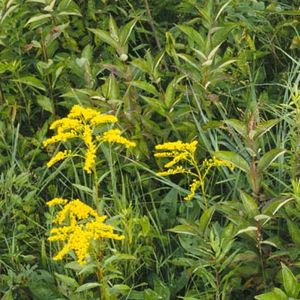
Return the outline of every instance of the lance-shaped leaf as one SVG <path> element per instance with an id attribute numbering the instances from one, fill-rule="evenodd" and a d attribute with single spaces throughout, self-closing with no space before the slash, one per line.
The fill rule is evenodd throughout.
<path id="1" fill-rule="evenodd" d="M 255 295 L 255 299 L 260 300 L 287 300 L 289 299 L 287 295 L 281 290 L 279 288 L 275 288 L 270 292 L 266 293 L 256 296 Z"/>
<path id="2" fill-rule="evenodd" d="M 254 135 L 254 139 L 255 139 L 263 135 L 268 131 L 274 126 L 278 123 L 279 120 L 277 119 L 273 119 L 271 120 L 267 120 L 269 121 L 262 122 L 255 128 Z"/>
<path id="3" fill-rule="evenodd" d="M 120 41 L 123 46 L 127 44 L 129 38 L 134 27 L 138 20 L 139 19 L 135 19 L 129 22 L 121 29 L 119 37 L 120 37 Z"/>
<path id="4" fill-rule="evenodd" d="M 258 172 L 262 173 L 264 171 L 271 165 L 273 161 L 277 159 L 278 157 L 286 152 L 286 151 L 287 150 L 275 148 L 277 149 L 273 149 L 264 154 L 260 159 L 257 166 Z"/>
<path id="5" fill-rule="evenodd" d="M 299 290 L 299 285 L 297 279 L 288 267 L 282 263 L 281 262 L 282 267 L 282 271 L 283 283 L 285 291 L 289 297 L 291 297 L 294 299 L 298 298 Z"/>
<path id="6" fill-rule="evenodd" d="M 250 173 L 250 167 L 246 160 L 240 155 L 234 152 L 230 151 L 215 151 L 213 155 L 218 159 L 227 161 L 233 164 L 234 166 L 247 173 Z"/>
<path id="7" fill-rule="evenodd" d="M 115 49 L 118 53 L 119 54 L 123 54 L 124 52 L 122 47 L 115 39 L 111 37 L 109 33 L 100 29 L 93 29 L 89 28 L 89 32 L 90 31 L 96 35 L 99 39 L 108 44 Z"/>
<path id="8" fill-rule="evenodd" d="M 205 43 L 204 39 L 201 34 L 200 32 L 189 26 L 185 25 L 177 25 L 177 29 L 178 28 L 188 36 L 190 40 L 194 42 L 200 46 L 202 48 L 204 47 Z"/>
<path id="9" fill-rule="evenodd" d="M 229 125 L 231 127 L 236 131 L 243 137 L 245 138 L 247 134 L 247 128 L 245 124 L 239 120 L 235 119 L 229 119 L 225 121 L 225 124 Z"/>
<path id="10" fill-rule="evenodd" d="M 288 230 L 290 236 L 294 244 L 296 244 L 299 248 L 300 244 L 300 230 L 298 226 L 293 222 L 289 220 L 287 220 Z"/>
<path id="11" fill-rule="evenodd" d="M 213 206 L 211 206 L 211 207 L 205 210 L 201 216 L 199 222 L 199 228 L 202 234 L 204 234 L 210 222 L 215 211 L 215 207 Z"/>
<path id="12" fill-rule="evenodd" d="M 241 194 L 241 198 L 245 211 L 246 212 L 248 217 L 251 218 L 259 214 L 259 210 L 256 201 L 251 196 L 246 193 L 242 191 L 239 193 Z"/>
<path id="13" fill-rule="evenodd" d="M 131 81 L 131 85 L 141 89 L 147 92 L 156 96 L 159 96 L 159 92 L 157 90 L 155 86 L 145 81 L 137 80 L 133 81 Z"/>

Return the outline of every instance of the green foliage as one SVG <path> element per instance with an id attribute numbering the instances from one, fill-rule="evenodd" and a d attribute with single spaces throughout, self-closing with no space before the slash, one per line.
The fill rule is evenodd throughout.
<path id="1" fill-rule="evenodd" d="M 299 0 L 258 1 L 240 0 L 154 0 L 102 1 L 90 0 L 0 0 L 0 287 L 0 300 L 23 299 L 133 299 L 231 299 L 286 299 L 299 297 L 299 272 L 300 218 L 300 127 Z M 72 256 L 62 262 L 53 262 L 52 257 L 61 247 L 47 242 L 52 216 L 44 202 L 54 197 L 79 198 L 91 205 L 98 192 L 102 199 L 99 208 L 109 216 L 109 221 L 125 239 L 122 243 L 111 241 L 101 260 L 107 271 L 102 281 L 98 279 L 95 263 L 79 266 Z M 62 146 L 43 148 L 41 143 L 50 135 L 49 124 L 65 116 L 75 103 L 118 116 L 119 128 L 134 140 L 138 146 L 129 153 L 122 154 L 105 145 L 101 146 L 103 156 L 98 158 L 96 186 L 92 176 L 83 172 L 79 162 L 72 158 L 48 170 L 45 163 Z M 196 191 L 194 200 L 184 201 L 194 177 L 178 174 L 163 178 L 155 175 L 155 170 L 163 169 L 164 162 L 153 157 L 155 145 L 178 140 L 185 142 L 198 141 L 197 164 L 214 156 L 235 166 L 234 172 L 225 167 L 214 168 L 207 175 L 204 190 Z M 78 154 L 82 144 L 74 142 Z"/>

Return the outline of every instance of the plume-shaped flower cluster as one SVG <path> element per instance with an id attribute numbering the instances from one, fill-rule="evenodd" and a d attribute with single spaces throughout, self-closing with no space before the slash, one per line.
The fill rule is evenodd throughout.
<path id="1" fill-rule="evenodd" d="M 183 199 L 187 200 L 191 200 L 194 198 L 196 191 L 200 188 L 202 192 L 203 197 L 205 193 L 205 180 L 208 173 L 211 168 L 214 167 L 226 166 L 233 170 L 234 166 L 227 161 L 217 159 L 215 156 L 210 159 L 205 159 L 200 166 L 196 158 L 197 140 L 189 143 L 183 143 L 182 141 L 178 141 L 174 142 L 167 142 L 163 144 L 156 145 L 155 149 L 158 151 L 153 155 L 158 158 L 171 158 L 171 160 L 163 165 L 166 170 L 157 173 L 157 175 L 164 176 L 179 174 L 184 174 L 189 175 L 193 177 L 192 182 L 189 187 L 190 191 L 188 195 Z"/>
<path id="2" fill-rule="evenodd" d="M 62 209 L 57 213 L 53 223 L 55 223 L 59 226 L 54 228 L 50 231 L 50 236 L 48 239 L 51 241 L 59 241 L 64 244 L 62 248 L 53 259 L 56 260 L 61 260 L 66 255 L 72 251 L 75 253 L 77 260 L 79 264 L 85 264 L 88 257 L 89 257 L 91 249 L 91 244 L 93 240 L 101 240 L 104 238 L 119 240 L 125 239 L 123 235 L 114 234 L 114 228 L 110 225 L 103 223 L 108 218 L 105 215 L 101 216 L 93 209 L 89 206 L 85 204 L 78 199 L 69 201 L 67 199 L 59 198 L 55 198 L 46 204 L 50 207 L 58 205 L 64 205 Z"/>
<path id="3" fill-rule="evenodd" d="M 76 138 L 82 140 L 86 146 L 84 168 L 87 173 L 91 173 L 93 166 L 95 165 L 97 148 L 97 141 L 122 144 L 127 148 L 135 146 L 135 143 L 121 136 L 121 133 L 119 129 L 107 130 L 94 136 L 96 127 L 106 124 L 118 122 L 117 116 L 102 114 L 94 109 L 90 108 L 85 108 L 79 105 L 74 105 L 67 117 L 55 121 L 51 124 L 50 129 L 55 130 L 56 134 L 44 141 L 44 147 L 60 141 L 64 142 L 68 140 Z M 62 160 L 73 155 L 69 149 L 64 151 L 60 151 L 53 156 L 47 164 L 48 168 L 49 167 Z"/>

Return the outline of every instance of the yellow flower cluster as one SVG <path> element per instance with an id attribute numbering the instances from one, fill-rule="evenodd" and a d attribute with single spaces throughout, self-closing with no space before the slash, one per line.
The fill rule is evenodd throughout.
<path id="1" fill-rule="evenodd" d="M 123 235 L 114 234 L 114 228 L 110 225 L 103 223 L 108 217 L 104 215 L 99 217 L 98 213 L 89 206 L 85 204 L 78 199 L 69 201 L 62 198 L 55 198 L 46 204 L 50 207 L 55 205 L 64 204 L 63 209 L 58 213 L 53 221 L 54 223 L 58 224 L 58 227 L 54 228 L 50 231 L 50 236 L 48 239 L 51 241 L 59 241 L 64 243 L 63 247 L 53 259 L 56 260 L 61 260 L 66 255 L 72 251 L 75 253 L 77 260 L 79 264 L 85 264 L 90 252 L 91 244 L 93 240 L 100 240 L 104 238 L 119 240 L 125 239 Z"/>
<path id="2" fill-rule="evenodd" d="M 60 151 L 50 159 L 51 160 L 47 163 L 47 167 L 49 168 L 59 161 L 60 161 L 68 157 L 72 156 L 72 154 L 70 150 L 66 150 L 64 151 Z"/>
<path id="3" fill-rule="evenodd" d="M 233 171 L 235 167 L 234 166 L 233 164 L 228 161 L 217 159 L 214 155 L 213 157 L 209 159 L 205 159 L 203 163 L 203 167 L 204 166 L 209 169 L 210 168 L 215 167 L 219 167 L 223 166 L 227 167 L 231 170 Z"/>
<path id="4" fill-rule="evenodd" d="M 190 193 L 183 199 L 188 201 L 193 199 L 195 195 L 196 190 L 201 186 L 202 182 L 202 180 L 200 180 L 194 179 L 191 185 L 190 186 Z"/>
<path id="5" fill-rule="evenodd" d="M 61 198 L 56 198 L 52 199 L 53 200 L 47 202 L 47 204 L 50 208 L 51 207 L 56 205 L 65 204 L 69 201 L 68 200 Z"/>
<path id="6" fill-rule="evenodd" d="M 176 169 L 169 169 L 171 168 L 176 164 L 179 162 L 188 161 L 194 158 L 194 156 L 198 142 L 194 141 L 190 143 L 184 143 L 181 141 L 177 141 L 175 142 L 169 142 L 162 144 L 157 145 L 156 144 L 155 149 L 159 151 L 162 150 L 165 152 L 158 152 L 154 154 L 155 157 L 160 158 L 168 157 L 169 158 L 174 158 L 163 166 L 168 169 L 169 173 L 170 172 L 174 171 L 176 175 Z"/>
<path id="7" fill-rule="evenodd" d="M 177 174 L 194 174 L 188 169 L 187 169 L 180 165 L 180 166 L 176 165 L 179 163 L 187 163 L 191 165 L 195 162 L 195 154 L 198 142 L 194 141 L 190 143 L 184 143 L 181 141 L 174 142 L 168 142 L 160 145 L 156 145 L 155 149 L 159 151 L 165 151 L 163 152 L 158 152 L 154 154 L 155 157 L 160 158 L 171 158 L 173 159 L 164 165 L 167 170 L 157 173 L 157 175 L 163 176 L 167 176 Z M 190 200 L 194 197 L 196 189 L 199 187 L 199 184 L 195 185 L 194 183 L 189 187 L 191 188 L 190 193 L 188 196 L 183 199 Z"/>
<path id="8" fill-rule="evenodd" d="M 77 138 L 83 141 L 86 147 L 84 169 L 87 173 L 91 173 L 94 165 L 95 165 L 97 148 L 96 140 L 94 136 L 94 130 L 96 126 L 111 123 L 115 123 L 119 120 L 115 116 L 102 114 L 94 109 L 81 107 L 80 105 L 74 105 L 67 117 L 61 119 L 53 122 L 50 127 L 50 129 L 55 130 L 56 134 L 44 141 L 43 145 L 46 146 L 60 141 L 64 142 L 70 139 Z M 127 148 L 135 146 L 135 143 L 128 140 L 121 136 L 121 132 L 118 130 L 107 130 L 102 136 L 98 136 L 97 140 L 109 142 L 113 142 L 123 144 Z M 48 162 L 47 166 L 50 167 L 56 163 L 72 155 L 71 151 L 60 151 Z"/>
<path id="9" fill-rule="evenodd" d="M 196 151 L 196 150 L 198 142 L 196 141 L 194 141 L 190 143 L 184 143 L 181 141 L 178 141 L 174 142 L 167 142 L 163 144 L 156 145 L 155 149 L 158 150 L 163 150 L 181 152 L 187 151 L 193 153 Z"/>
<path id="10" fill-rule="evenodd" d="M 106 142 L 113 143 L 123 144 L 126 148 L 135 147 L 136 144 L 133 142 L 121 136 L 121 131 L 117 129 L 114 129 L 104 132 L 103 136 L 101 136 L 97 137 L 97 140 Z"/>
<path id="11" fill-rule="evenodd" d="M 195 154 L 197 147 L 197 140 L 190 143 L 184 143 L 181 141 L 177 141 L 175 142 L 169 142 L 155 146 L 156 151 L 164 151 L 162 152 L 157 152 L 153 155 L 158 158 L 171 158 L 172 160 L 166 163 L 164 166 L 164 168 L 168 169 L 163 171 L 156 174 L 162 176 L 167 176 L 177 174 L 188 174 L 194 178 L 192 182 L 189 187 L 190 193 L 183 199 L 188 200 L 192 200 L 194 197 L 197 189 L 201 188 L 203 198 L 204 197 L 205 191 L 205 180 L 207 175 L 209 171 L 212 167 L 218 167 L 222 166 L 229 167 L 232 171 L 234 167 L 230 162 L 222 160 L 217 159 L 215 156 L 210 159 L 205 159 L 199 167 Z M 189 165 L 191 167 L 189 169 L 185 168 L 181 165 L 176 165 L 179 163 L 185 163 L 185 165 Z"/>

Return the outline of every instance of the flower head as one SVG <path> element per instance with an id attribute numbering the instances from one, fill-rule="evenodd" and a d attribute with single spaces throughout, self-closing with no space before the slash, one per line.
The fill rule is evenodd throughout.
<path id="1" fill-rule="evenodd" d="M 104 131 L 102 135 L 100 133 L 96 135 L 95 130 L 96 127 L 106 124 L 112 124 L 118 121 L 117 116 L 102 114 L 96 110 L 91 108 L 85 108 L 79 105 L 74 105 L 67 117 L 54 121 L 49 128 L 56 131 L 55 135 L 45 140 L 42 145 L 47 146 L 59 142 L 64 142 L 75 138 L 84 142 L 86 148 L 85 155 L 84 165 L 83 169 L 88 173 L 91 173 L 96 163 L 97 141 L 113 142 L 122 144 L 127 148 L 136 146 L 134 145 L 136 144 L 121 136 L 121 132 L 117 129 Z M 55 164 L 55 163 L 73 155 L 70 151 L 64 150 L 66 151 L 59 151 L 47 164 L 48 168 Z"/>
<path id="2" fill-rule="evenodd" d="M 61 260 L 66 255 L 72 251 L 75 253 L 77 260 L 79 264 L 85 264 L 90 254 L 91 246 L 93 240 L 101 240 L 105 238 L 117 240 L 125 239 L 123 235 L 114 234 L 114 228 L 110 225 L 103 222 L 108 218 L 105 215 L 101 216 L 93 209 L 89 206 L 85 204 L 78 199 L 69 202 L 65 199 L 60 198 L 56 198 L 46 203 L 50 206 L 60 204 L 64 204 L 64 207 L 57 214 L 53 222 L 59 226 L 54 228 L 50 232 L 50 236 L 48 239 L 51 241 L 60 241 L 64 244 L 61 250 L 54 256 L 53 260 Z"/>

